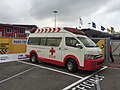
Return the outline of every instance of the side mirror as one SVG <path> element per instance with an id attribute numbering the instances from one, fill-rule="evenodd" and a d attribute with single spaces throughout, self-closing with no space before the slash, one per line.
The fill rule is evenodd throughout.
<path id="1" fill-rule="evenodd" d="M 82 45 L 78 43 L 76 45 L 77 48 L 83 49 Z"/>

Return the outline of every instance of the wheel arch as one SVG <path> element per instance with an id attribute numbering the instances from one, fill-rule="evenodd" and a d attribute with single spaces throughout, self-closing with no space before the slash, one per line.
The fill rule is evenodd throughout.
<path id="1" fill-rule="evenodd" d="M 38 60 L 38 55 L 36 51 L 35 50 L 31 50 L 30 52 L 30 56 L 33 54 L 35 54 Z"/>
<path id="2" fill-rule="evenodd" d="M 73 55 L 67 55 L 66 57 L 65 55 L 64 62 L 64 66 L 66 66 L 66 62 L 71 59 L 75 61 L 78 67 L 79 65 L 80 67 L 80 64 L 77 58 L 78 57 L 76 57 Z"/>

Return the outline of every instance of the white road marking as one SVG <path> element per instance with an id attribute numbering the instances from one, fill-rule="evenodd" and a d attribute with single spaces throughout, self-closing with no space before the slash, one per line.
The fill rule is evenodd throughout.
<path id="1" fill-rule="evenodd" d="M 82 84 L 79 85 L 89 88 L 90 88 L 92 87 Z"/>
<path id="2" fill-rule="evenodd" d="M 37 67 L 33 67 L 31 68 L 26 70 L 14 75 L 5 79 L 0 81 L 0 84 L 4 82 L 9 80 L 18 76 L 31 70 Z"/>
<path id="3" fill-rule="evenodd" d="M 83 81 L 91 77 L 97 73 L 109 67 L 105 66 L 104 67 L 92 74 L 83 78 L 72 84 L 68 86 L 61 90 L 67 90 L 78 84 Z"/>
<path id="4" fill-rule="evenodd" d="M 69 73 L 58 70 L 51 68 L 49 68 L 47 67 L 34 64 L 21 61 L 17 61 L 19 62 L 30 65 L 38 67 L 49 70 L 53 71 L 67 75 L 71 76 L 82 79 L 83 77 Z"/>

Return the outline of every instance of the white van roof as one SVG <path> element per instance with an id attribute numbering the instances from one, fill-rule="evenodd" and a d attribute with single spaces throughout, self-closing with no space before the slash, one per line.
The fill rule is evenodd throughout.
<path id="1" fill-rule="evenodd" d="M 85 35 L 85 33 L 79 29 L 67 27 L 59 28 L 61 27 L 53 28 L 46 27 L 44 28 L 40 28 L 42 29 L 38 28 L 35 32 L 36 33 L 53 33 L 66 32 L 70 32 L 74 34 L 83 35 Z"/>

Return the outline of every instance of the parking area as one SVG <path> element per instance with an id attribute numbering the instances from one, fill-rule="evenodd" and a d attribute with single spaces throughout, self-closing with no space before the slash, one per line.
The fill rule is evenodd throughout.
<path id="1" fill-rule="evenodd" d="M 118 41 L 114 41 L 113 43 L 112 41 L 113 49 L 113 53 L 115 61 L 114 63 L 111 63 L 111 59 L 106 59 L 105 62 L 105 66 L 99 70 L 90 72 L 91 71 L 79 71 L 75 73 L 71 73 L 67 70 L 65 68 L 49 64 L 45 63 L 33 64 L 28 60 L 20 60 L 22 59 L 26 59 L 26 54 L 18 54 L 12 55 L 14 54 L 8 55 L 1 55 L 0 60 L 0 90 L 119 90 L 120 86 L 119 87 L 120 83 L 119 79 L 120 77 L 120 58 L 119 54 L 120 48 L 119 49 L 120 44 Z M 51 49 L 52 51 L 52 48 Z M 52 53 L 51 54 L 52 56 Z"/>
<path id="2" fill-rule="evenodd" d="M 72 87 L 88 78 L 92 77 L 96 73 L 105 69 L 105 67 L 98 71 L 91 72 L 83 71 L 79 71 L 75 73 L 70 73 L 64 68 L 48 64 L 44 63 L 34 64 L 31 63 L 27 60 L 23 61 L 18 61 L 3 63 L 0 64 L 0 90 L 63 90 L 72 90 Z M 92 88 L 91 86 L 90 88 Z"/>
<path id="3" fill-rule="evenodd" d="M 79 71 L 75 73 L 70 73 L 64 68 L 57 66 L 49 64 L 44 63 L 34 64 L 30 63 L 29 60 L 17 61 L 2 63 L 0 63 L 0 90 L 98 90 L 96 89 L 98 86 L 102 89 L 100 90 L 112 90 L 115 88 L 117 89 L 115 90 L 119 90 L 119 83 L 120 85 L 119 78 L 118 80 L 120 74 L 119 73 L 120 69 L 119 67 L 120 63 L 119 56 L 114 56 L 115 60 L 115 62 L 113 63 L 108 63 L 108 69 L 107 67 L 103 67 L 102 69 L 92 72 L 83 71 Z M 97 87 L 97 79 L 98 77 L 99 84 Z M 97 74 L 97 78 L 96 76 Z"/>

